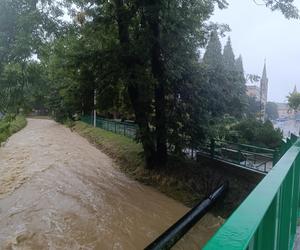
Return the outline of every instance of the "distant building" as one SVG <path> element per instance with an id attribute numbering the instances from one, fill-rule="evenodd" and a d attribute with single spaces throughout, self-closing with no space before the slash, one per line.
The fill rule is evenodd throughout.
<path id="1" fill-rule="evenodd" d="M 267 119 L 266 118 L 266 106 L 268 99 L 268 80 L 266 66 L 266 62 L 265 60 L 262 76 L 260 82 L 253 83 L 247 84 L 247 92 L 246 92 L 248 96 L 256 98 L 256 100 L 260 102 L 260 118 L 263 120 Z"/>
<path id="2" fill-rule="evenodd" d="M 259 87 L 255 85 L 247 85 L 247 95 L 251 97 L 253 97 L 258 100 L 260 99 L 260 87 Z"/>
<path id="3" fill-rule="evenodd" d="M 276 103 L 278 112 L 279 119 L 285 118 L 292 119 L 300 120 L 300 113 L 298 111 L 296 112 L 292 109 L 289 107 L 288 103 Z M 294 89 L 292 93 L 298 93 L 296 85 L 295 85 Z"/>
<path id="4" fill-rule="evenodd" d="M 294 113 L 290 108 L 288 104 L 289 103 L 276 103 L 278 112 L 278 115 L 280 119 L 285 118 L 292 118 L 294 117 Z"/>

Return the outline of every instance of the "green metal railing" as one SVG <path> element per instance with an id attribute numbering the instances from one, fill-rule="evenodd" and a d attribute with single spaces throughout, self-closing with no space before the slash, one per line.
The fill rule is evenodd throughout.
<path id="1" fill-rule="evenodd" d="M 289 250 L 293 248 L 296 231 L 299 208 L 299 198 L 300 188 L 299 184 L 300 174 L 300 140 L 292 136 L 282 150 L 286 150 L 285 154 L 238 208 L 205 246 L 203 250 L 218 250 L 222 249 L 231 250 Z"/>
<path id="2" fill-rule="evenodd" d="M 133 123 L 114 121 L 116 120 L 111 120 L 97 117 L 96 122 L 96 127 L 115 133 L 120 134 L 133 139 L 136 138 L 137 130 L 137 125 Z M 83 116 L 80 120 L 88 124 L 93 125 L 94 123 L 94 118 L 91 116 Z"/>
<path id="3" fill-rule="evenodd" d="M 210 157 L 210 158 L 220 160 L 237 165 L 245 168 L 254 170 L 259 172 L 266 173 L 273 167 L 279 159 L 285 149 L 283 148 L 281 153 L 279 150 L 274 150 L 245 144 L 241 144 L 218 140 L 211 140 L 210 143 L 203 144 L 202 147 L 199 147 L 198 154 Z"/>

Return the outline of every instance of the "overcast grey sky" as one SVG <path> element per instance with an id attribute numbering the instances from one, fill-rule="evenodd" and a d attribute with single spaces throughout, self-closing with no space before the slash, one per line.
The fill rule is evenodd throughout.
<path id="1" fill-rule="evenodd" d="M 251 0 L 229 0 L 230 6 L 224 10 L 216 10 L 214 15 L 211 21 L 229 24 L 231 31 L 229 34 L 231 37 L 233 48 L 237 57 L 240 53 L 243 57 L 244 68 L 246 73 L 261 75 L 263 69 L 264 57 L 267 61 L 267 70 L 269 81 L 269 86 L 268 99 L 271 101 L 282 102 L 286 101 L 286 97 L 293 89 L 296 83 L 299 92 L 300 88 L 300 20 L 288 20 L 279 12 L 272 12 L 264 6 L 258 6 Z M 297 7 L 300 7 L 300 0 L 296 0 Z"/>

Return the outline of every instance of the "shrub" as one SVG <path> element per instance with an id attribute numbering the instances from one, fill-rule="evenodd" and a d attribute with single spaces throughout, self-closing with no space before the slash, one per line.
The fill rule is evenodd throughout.
<path id="1" fill-rule="evenodd" d="M 278 129 L 275 129 L 273 125 L 270 121 L 262 122 L 255 119 L 247 119 L 242 121 L 236 125 L 232 127 L 232 130 L 236 131 L 237 137 L 237 141 L 240 143 L 250 144 L 262 147 L 272 148 L 276 148 L 280 146 L 283 138 L 282 132 Z"/>
<path id="2" fill-rule="evenodd" d="M 222 119 L 214 120 L 210 127 L 210 137 L 219 140 L 224 140 L 237 143 L 248 144 L 257 146 L 262 147 L 272 148 L 273 149 L 279 147 L 283 138 L 282 132 L 278 129 L 275 129 L 273 125 L 270 121 L 262 122 L 254 118 L 250 118 L 239 121 L 229 116 L 224 116 Z"/>
<path id="3" fill-rule="evenodd" d="M 5 141 L 13 134 L 17 132 L 26 126 L 27 122 L 24 116 L 18 115 L 20 116 L 10 115 L 6 115 L 0 122 L 0 143 L 1 143 Z"/>

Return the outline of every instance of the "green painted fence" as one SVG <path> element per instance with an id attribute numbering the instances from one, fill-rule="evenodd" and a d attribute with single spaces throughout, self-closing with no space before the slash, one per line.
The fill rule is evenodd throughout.
<path id="1" fill-rule="evenodd" d="M 198 147 L 198 155 L 206 156 L 214 159 L 237 165 L 244 168 L 254 170 L 263 173 L 267 173 L 277 162 L 282 154 L 278 150 L 274 150 L 266 148 L 254 146 L 253 145 L 241 144 L 226 141 L 218 140 L 211 140 L 210 142 L 202 145 L 202 147 Z M 284 152 L 284 149 L 281 150 Z"/>
<path id="2" fill-rule="evenodd" d="M 136 136 L 138 128 L 136 124 L 132 123 L 115 121 L 116 120 L 111 120 L 97 117 L 96 122 L 96 127 L 101 128 L 105 130 L 110 131 L 114 133 L 120 134 L 130 138 L 136 138 Z M 94 120 L 92 116 L 83 116 L 80 120 L 91 125 L 95 124 L 94 123 Z"/>
<path id="3" fill-rule="evenodd" d="M 300 140 L 293 136 L 287 142 L 285 148 L 282 149 L 285 153 L 273 168 L 246 199 L 217 232 L 205 246 L 203 250 L 218 250 L 222 249 L 227 250 L 289 250 L 293 248 L 296 231 L 299 208 L 299 195 L 300 191 L 299 187 L 300 171 Z"/>

